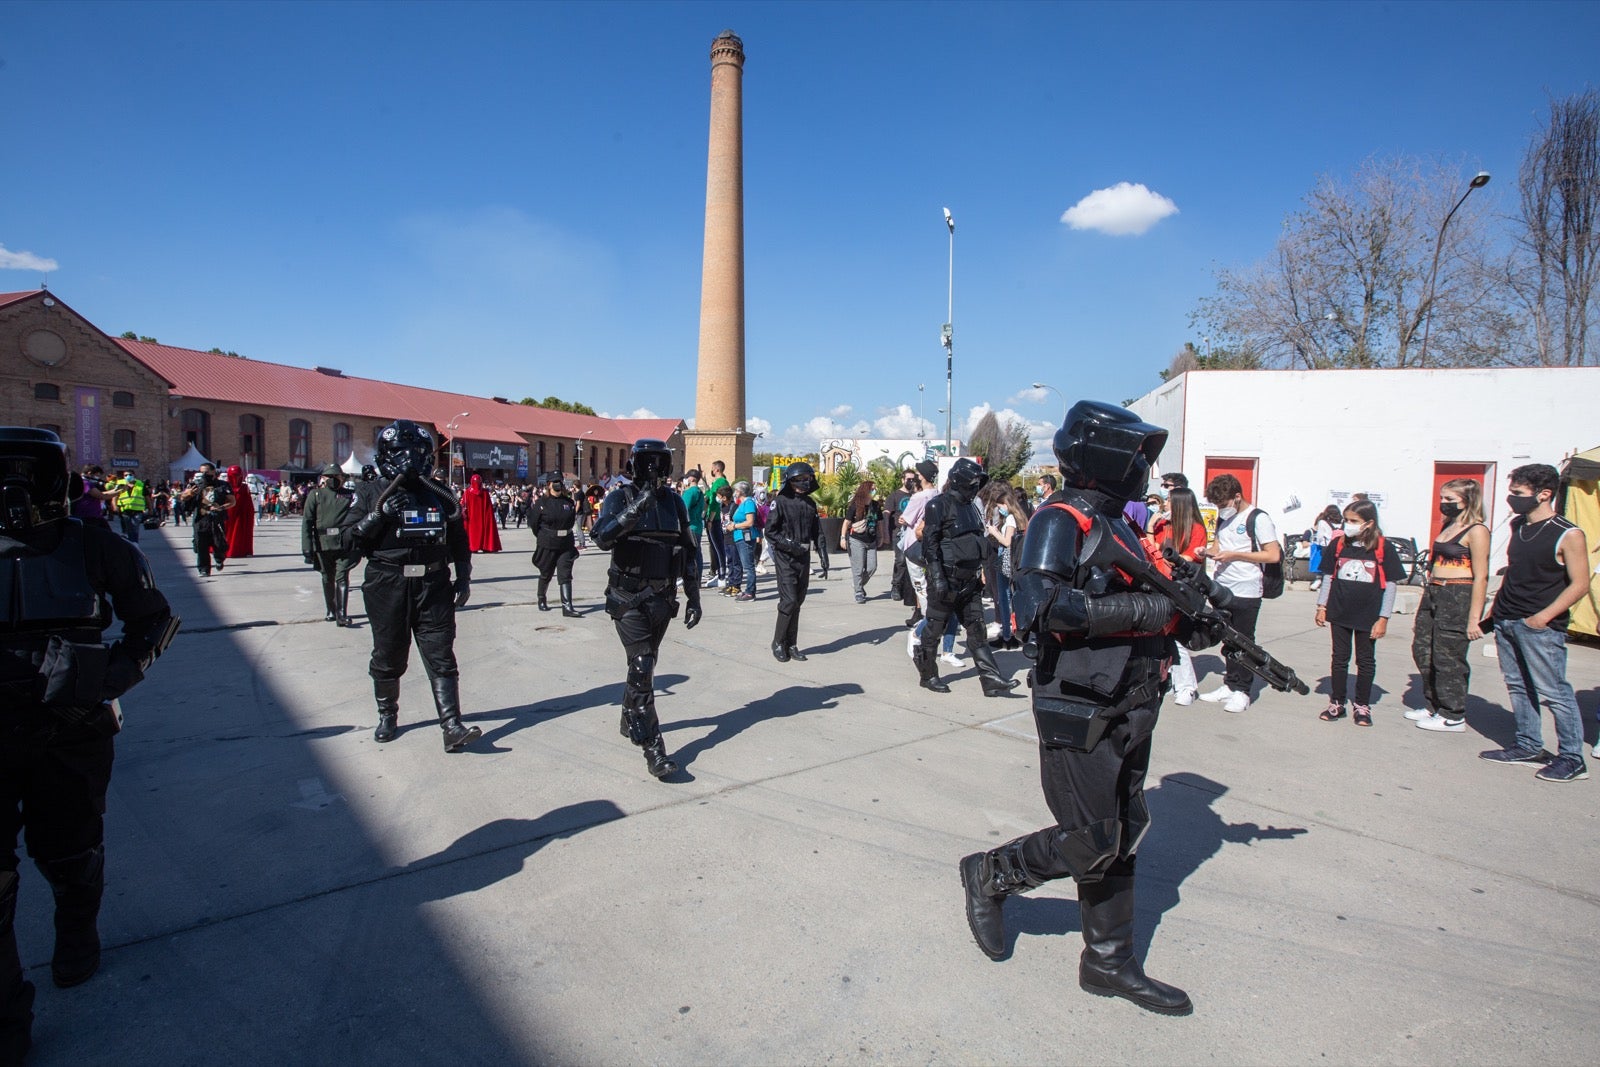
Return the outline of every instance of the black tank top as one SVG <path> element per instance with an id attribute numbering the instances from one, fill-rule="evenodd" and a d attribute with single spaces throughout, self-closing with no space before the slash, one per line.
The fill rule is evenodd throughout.
<path id="1" fill-rule="evenodd" d="M 1544 610 L 1563 592 L 1568 583 L 1567 570 L 1556 554 L 1561 540 L 1575 525 L 1560 515 L 1535 523 L 1530 524 L 1520 518 L 1512 519 L 1508 547 L 1508 568 L 1494 603 L 1493 615 L 1496 620 L 1522 619 Z M 1570 612 L 1564 612 L 1550 623 L 1550 628 L 1566 631 Z"/>

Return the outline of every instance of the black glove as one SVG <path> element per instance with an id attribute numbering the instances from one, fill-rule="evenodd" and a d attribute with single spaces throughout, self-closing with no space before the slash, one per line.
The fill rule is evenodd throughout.
<path id="1" fill-rule="evenodd" d="M 684 616 L 685 629 L 692 629 L 701 621 L 702 615 L 701 603 L 698 597 L 688 601 Z"/>
<path id="2" fill-rule="evenodd" d="M 954 602 L 954 593 L 941 567 L 936 565 L 928 568 L 926 581 L 927 597 L 930 603 L 950 604 Z"/>
<path id="3" fill-rule="evenodd" d="M 314 553 L 303 553 L 304 562 L 309 566 L 316 568 L 316 559 Z"/>
<path id="4" fill-rule="evenodd" d="M 454 606 L 459 609 L 465 606 L 470 599 L 471 581 L 469 577 L 459 577 L 454 584 Z"/>

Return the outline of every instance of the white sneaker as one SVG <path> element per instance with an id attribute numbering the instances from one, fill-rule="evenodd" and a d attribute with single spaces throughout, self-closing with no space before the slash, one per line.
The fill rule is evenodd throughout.
<path id="1" fill-rule="evenodd" d="M 1419 722 L 1434 717 L 1433 713 L 1426 708 L 1409 710 L 1404 713 L 1404 718 L 1415 722 Z"/>
<path id="2" fill-rule="evenodd" d="M 907 644 L 907 655 L 914 659 L 916 648 L 919 643 L 919 638 L 914 630 L 908 633 Z"/>
<path id="3" fill-rule="evenodd" d="M 1464 732 L 1466 728 L 1463 720 L 1459 719 L 1453 720 L 1434 714 L 1430 714 L 1416 722 L 1417 728 L 1437 732 L 1450 732 L 1455 733 Z"/>
<path id="4" fill-rule="evenodd" d="M 1197 697 L 1197 690 L 1193 688 L 1184 688 L 1176 691 L 1174 697 L 1174 704 L 1180 706 L 1185 706 L 1192 705 L 1195 701 Z"/>
<path id="5" fill-rule="evenodd" d="M 1241 713 L 1248 709 L 1251 703 L 1251 699 L 1249 693 L 1231 692 L 1223 705 L 1223 710 L 1232 713 Z"/>
<path id="6" fill-rule="evenodd" d="M 947 652 L 939 654 L 938 662 L 953 669 L 962 669 L 966 667 L 967 663 L 953 652 Z"/>
<path id="7" fill-rule="evenodd" d="M 1227 700 L 1234 692 L 1224 685 L 1210 692 L 1199 694 L 1199 699 L 1208 702 L 1222 702 Z"/>

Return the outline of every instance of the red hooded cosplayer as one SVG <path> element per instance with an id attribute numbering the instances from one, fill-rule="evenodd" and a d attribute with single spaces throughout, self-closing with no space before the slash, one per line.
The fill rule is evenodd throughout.
<path id="1" fill-rule="evenodd" d="M 236 504 L 226 511 L 224 529 L 227 544 L 227 559 L 252 556 L 256 506 L 241 467 L 234 464 L 227 469 L 227 480 L 234 493 Z"/>
<path id="2" fill-rule="evenodd" d="M 469 485 L 462 497 L 462 505 L 469 548 L 473 552 L 499 552 L 502 548 L 490 495 L 483 487 L 481 476 L 474 473 L 470 479 Z"/>

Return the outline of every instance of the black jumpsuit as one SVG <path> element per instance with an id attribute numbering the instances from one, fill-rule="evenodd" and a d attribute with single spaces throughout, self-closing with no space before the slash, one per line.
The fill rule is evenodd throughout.
<path id="1" fill-rule="evenodd" d="M 764 533 L 772 547 L 778 591 L 778 607 L 773 640 L 773 651 L 793 658 L 797 642 L 799 614 L 808 592 L 811 560 L 811 546 L 819 540 L 820 526 L 816 505 L 808 495 L 797 493 L 791 486 L 787 486 L 774 497 Z"/>
<path id="2" fill-rule="evenodd" d="M 227 483 L 214 477 L 200 488 L 185 491 L 184 498 L 194 510 L 192 542 L 196 555 L 198 572 L 203 575 L 211 574 L 213 556 L 217 568 L 221 569 L 227 557 L 225 522 L 227 509 L 234 504 L 234 495 Z"/>
<path id="3" fill-rule="evenodd" d="M 472 562 L 459 505 L 425 483 L 410 490 L 399 491 L 404 497 L 399 518 L 380 512 L 381 518 L 370 515 L 363 523 L 373 522 L 377 528 L 363 536 L 369 558 L 361 590 L 374 641 L 368 674 L 376 681 L 398 681 L 405 673 L 413 637 L 429 679 L 459 677 L 453 646 L 456 632 L 455 608 L 450 569 L 453 561 L 457 579 L 470 579 Z"/>
<path id="4" fill-rule="evenodd" d="M 565 495 L 543 495 L 538 498 L 530 518 L 536 541 L 536 549 L 532 557 L 533 566 L 539 571 L 538 596 L 540 609 L 547 609 L 547 592 L 552 576 L 556 577 L 565 609 L 571 612 L 571 590 L 573 562 L 578 558 L 575 529 L 578 519 L 578 509 L 574 499 Z"/>
<path id="5" fill-rule="evenodd" d="M 937 680 L 937 646 L 952 615 L 965 627 L 968 653 L 972 655 L 985 694 L 1001 695 L 1015 684 L 1002 677 L 987 638 L 987 626 L 982 607 L 982 572 L 990 550 L 978 504 L 948 489 L 930 500 L 924 514 L 923 544 L 927 579 L 927 619 L 916 655 L 917 666 L 924 680 L 934 679 L 933 689 L 945 690 Z"/>

